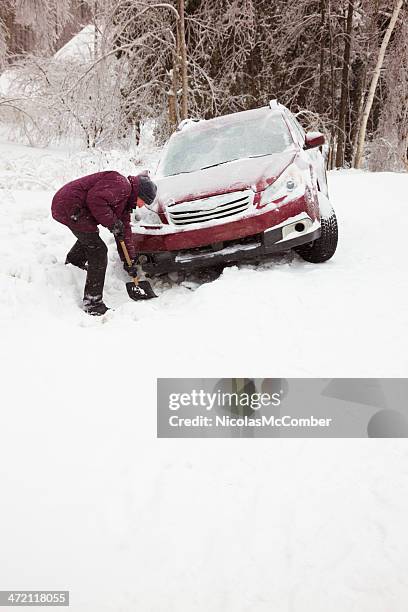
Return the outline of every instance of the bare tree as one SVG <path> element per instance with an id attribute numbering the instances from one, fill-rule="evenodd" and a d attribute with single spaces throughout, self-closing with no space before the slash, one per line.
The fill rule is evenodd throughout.
<path id="1" fill-rule="evenodd" d="M 41 49 L 45 51 L 53 50 L 55 43 L 64 27 L 72 19 L 72 0 L 12 0 L 14 7 L 14 16 L 15 22 L 26 28 L 30 28 L 35 37 L 37 49 Z"/>
<path id="2" fill-rule="evenodd" d="M 381 151 L 386 151 L 386 163 L 390 165 L 406 159 L 408 80 L 405 58 L 408 43 L 404 23 L 389 36 L 392 53 L 383 53 L 380 67 L 378 61 L 390 23 L 390 4 L 397 0 L 302 0 L 293 3 L 286 0 L 154 0 L 81 0 L 89 23 L 94 24 L 93 53 L 84 60 L 74 59 L 64 64 L 55 62 L 51 56 L 58 32 L 73 26 L 79 0 L 3 0 L 0 9 L 3 31 L 0 24 L 0 60 L 7 54 L 14 64 L 12 72 L 18 82 L 18 96 L 1 105 L 0 111 L 4 117 L 6 106 L 13 115 L 17 128 L 28 137 L 39 142 L 81 135 L 87 147 L 137 142 L 141 122 L 153 119 L 158 140 L 165 140 L 186 115 L 208 119 L 218 115 L 257 107 L 276 97 L 301 117 L 305 124 L 324 131 L 329 143 L 328 167 L 345 165 L 351 162 L 363 124 L 373 137 L 370 141 L 370 164 L 381 167 Z M 30 56 L 10 58 L 9 45 L 17 19 L 23 29 L 35 28 L 44 38 Z M 367 74 L 376 78 L 375 89 L 365 96 Z"/>
<path id="3" fill-rule="evenodd" d="M 385 95 L 382 101 L 377 129 L 369 146 L 369 169 L 376 171 L 385 169 L 399 171 L 404 170 L 408 171 L 408 24 L 407 20 L 401 20 L 401 24 L 391 42 L 383 67 L 383 76 Z"/>
<path id="4" fill-rule="evenodd" d="M 178 48 L 180 55 L 180 66 L 182 89 L 181 116 L 182 120 L 188 118 L 188 79 L 187 56 L 187 52 L 185 34 L 185 4 L 184 0 L 178 0 L 178 5 L 179 19 L 177 24 L 178 42 Z"/>
<path id="5" fill-rule="evenodd" d="M 366 136 L 367 124 L 373 104 L 375 93 L 380 75 L 389 41 L 398 19 L 404 0 L 396 0 L 391 18 L 383 39 L 381 46 L 379 50 L 376 65 L 373 74 L 362 117 L 357 143 L 357 148 L 355 156 L 354 165 L 355 168 L 360 168 L 362 164 L 363 153 Z"/>
<path id="6" fill-rule="evenodd" d="M 6 31 L 5 26 L 2 20 L 0 18 L 0 70 L 4 68 L 7 51 L 6 35 Z"/>
<path id="7" fill-rule="evenodd" d="M 345 130 L 346 124 L 346 116 L 348 100 L 349 84 L 350 61 L 353 27 L 354 0 L 349 0 L 348 3 L 346 28 L 344 34 L 344 50 L 341 87 L 341 96 L 339 112 L 339 117 L 337 133 L 337 140 L 336 163 L 336 167 L 342 167 L 344 163 Z"/>

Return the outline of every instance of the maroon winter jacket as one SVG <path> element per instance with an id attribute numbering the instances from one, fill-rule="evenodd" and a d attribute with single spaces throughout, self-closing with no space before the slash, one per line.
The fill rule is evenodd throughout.
<path id="1" fill-rule="evenodd" d="M 110 230 L 117 219 L 122 220 L 125 230 L 125 242 L 131 258 L 135 257 L 135 250 L 132 239 L 132 233 L 130 223 L 130 212 L 136 205 L 139 182 L 139 176 L 132 176 L 128 178 L 115 171 L 104 171 L 82 177 L 66 184 L 55 194 L 52 203 L 52 215 L 55 220 L 79 232 L 97 232 L 99 223 Z M 119 256 L 123 257 L 120 246 L 118 245 Z"/>

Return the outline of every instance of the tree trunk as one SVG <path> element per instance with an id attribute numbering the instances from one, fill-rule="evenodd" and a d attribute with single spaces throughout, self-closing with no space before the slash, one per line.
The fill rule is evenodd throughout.
<path id="1" fill-rule="evenodd" d="M 348 5 L 347 22 L 345 34 L 345 43 L 343 61 L 340 108 L 339 113 L 337 146 L 336 157 L 336 167 L 342 167 L 344 163 L 345 132 L 346 116 L 349 86 L 348 88 L 352 32 L 354 5 L 354 0 L 349 0 Z"/>
<path id="2" fill-rule="evenodd" d="M 331 0 L 328 0 L 328 21 L 329 43 L 330 70 L 331 88 L 331 120 L 330 141 L 330 145 L 327 165 L 329 169 L 333 169 L 334 165 L 335 139 L 335 131 L 334 127 L 335 117 L 335 81 L 334 66 L 333 43 L 332 21 L 331 8 Z"/>
<path id="3" fill-rule="evenodd" d="M 325 74 L 324 70 L 325 58 L 325 33 L 326 11 L 326 0 L 320 0 L 321 21 L 320 44 L 320 54 L 319 77 L 319 113 L 323 115 L 324 109 L 324 104 Z"/>
<path id="4" fill-rule="evenodd" d="M 93 23 L 94 27 L 93 46 L 93 59 L 95 62 L 98 58 L 99 53 L 98 46 L 99 48 L 98 33 L 98 27 L 97 22 L 98 20 L 97 15 L 98 17 L 98 4 L 96 0 L 95 1 L 93 5 Z"/>
<path id="5" fill-rule="evenodd" d="M 169 120 L 172 132 L 176 129 L 179 122 L 179 116 L 177 100 L 178 81 L 177 74 L 177 50 L 176 50 L 174 63 L 173 67 L 171 71 L 171 88 L 168 94 L 168 100 Z"/>
<path id="6" fill-rule="evenodd" d="M 390 22 L 381 45 L 377 61 L 372 78 L 370 87 L 365 105 L 358 136 L 357 147 L 354 166 L 357 169 L 361 167 L 365 142 L 367 126 L 380 74 L 388 44 L 392 33 L 396 24 L 401 8 L 403 4 L 403 0 L 396 0 Z"/>
<path id="7" fill-rule="evenodd" d="M 180 65 L 182 89 L 181 115 L 181 119 L 186 119 L 188 116 L 188 87 L 187 64 L 187 55 L 185 35 L 185 16 L 184 12 L 185 6 L 185 0 L 178 0 L 178 4 L 179 20 L 178 24 L 179 30 L 180 54 Z"/>
<path id="8" fill-rule="evenodd" d="M 366 90 L 366 64 L 362 60 L 358 60 L 354 69 L 356 81 L 353 89 L 352 110 L 352 127 L 350 136 L 351 140 L 351 147 L 349 153 L 349 160 L 353 166 L 354 166 L 359 128 L 361 122 L 364 105 L 364 93 Z"/>
<path id="9" fill-rule="evenodd" d="M 408 136 L 407 136 L 404 141 L 403 158 L 403 162 L 406 168 L 407 173 L 408 171 Z"/>

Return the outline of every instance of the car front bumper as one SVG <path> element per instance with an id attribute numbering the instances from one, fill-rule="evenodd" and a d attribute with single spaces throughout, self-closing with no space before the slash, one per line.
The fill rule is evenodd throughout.
<path id="1" fill-rule="evenodd" d="M 311 219 L 308 214 L 302 212 L 277 225 L 257 234 L 248 242 L 233 242 L 217 249 L 216 245 L 189 250 L 169 251 L 158 251 L 139 255 L 143 271 L 150 275 L 162 274 L 177 271 L 190 271 L 196 269 L 241 262 L 259 260 L 270 254 L 282 252 L 304 244 L 312 242 L 320 237 L 320 221 Z"/>
<path id="2" fill-rule="evenodd" d="M 273 209 L 261 209 L 253 208 L 250 214 L 233 220 L 214 222 L 197 227 L 179 227 L 169 224 L 153 227 L 137 225 L 133 229 L 133 239 L 135 250 L 139 253 L 150 253 L 155 255 L 159 251 L 179 251 L 204 247 L 217 243 L 235 241 L 262 233 L 269 229 L 277 226 L 300 214 L 307 214 L 314 221 L 319 215 L 319 209 L 317 201 L 308 189 L 303 195 L 292 200 L 277 203 Z"/>

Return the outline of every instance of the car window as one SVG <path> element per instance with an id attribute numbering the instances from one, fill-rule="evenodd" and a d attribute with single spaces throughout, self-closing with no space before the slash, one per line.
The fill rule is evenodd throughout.
<path id="1" fill-rule="evenodd" d="M 181 132 L 173 135 L 168 144 L 159 166 L 159 175 L 168 176 L 186 172 L 192 172 L 238 159 L 268 155 L 282 152 L 294 144 L 288 128 L 283 118 L 280 114 L 265 113 L 261 116 L 257 115 L 253 119 L 237 120 L 237 122 L 215 122 L 207 127 L 198 129 L 188 128 Z"/>

